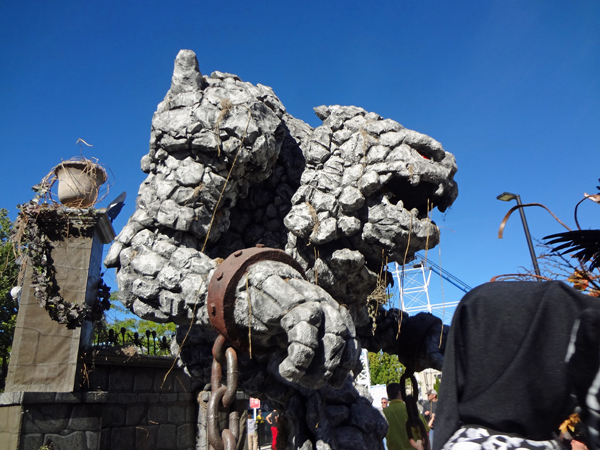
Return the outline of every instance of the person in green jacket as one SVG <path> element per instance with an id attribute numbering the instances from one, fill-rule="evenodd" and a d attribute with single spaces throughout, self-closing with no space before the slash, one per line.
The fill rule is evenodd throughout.
<path id="1" fill-rule="evenodd" d="M 419 435 L 419 430 L 413 428 L 413 435 L 415 438 L 414 446 L 410 441 L 406 431 L 406 423 L 408 419 L 408 415 L 406 405 L 401 398 L 401 385 L 398 383 L 389 383 L 386 387 L 389 402 L 389 406 L 382 411 L 388 422 L 389 426 L 386 438 L 388 450 L 414 450 L 413 449 L 423 450 L 422 441 L 423 437 Z M 421 416 L 423 422 L 426 430 L 429 431 L 426 420 Z"/>

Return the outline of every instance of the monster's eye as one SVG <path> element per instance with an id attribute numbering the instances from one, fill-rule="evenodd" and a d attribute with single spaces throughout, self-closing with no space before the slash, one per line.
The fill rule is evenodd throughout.
<path id="1" fill-rule="evenodd" d="M 445 155 L 443 151 L 434 150 L 428 146 L 424 145 L 416 145 L 411 147 L 425 159 L 437 162 L 443 161 Z"/>

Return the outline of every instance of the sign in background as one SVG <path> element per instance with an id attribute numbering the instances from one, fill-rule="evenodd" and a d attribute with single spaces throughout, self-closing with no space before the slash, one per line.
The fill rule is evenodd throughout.
<path id="1" fill-rule="evenodd" d="M 255 409 L 256 409 L 260 408 L 261 402 L 260 404 L 260 399 L 250 397 L 250 408 Z"/>

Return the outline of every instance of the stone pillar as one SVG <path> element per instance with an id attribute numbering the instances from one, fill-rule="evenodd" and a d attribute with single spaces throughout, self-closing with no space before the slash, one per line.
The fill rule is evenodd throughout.
<path id="1" fill-rule="evenodd" d="M 17 450 L 18 448 L 22 416 L 22 409 L 20 405 L 12 405 L 5 407 L 0 407 L 0 450 Z"/>
<path id="2" fill-rule="evenodd" d="M 21 297 L 5 391 L 10 392 L 24 391 L 33 392 L 71 392 L 79 388 L 77 380 L 77 363 L 80 347 L 91 343 L 92 325 L 89 321 L 79 328 L 71 329 L 50 319 L 46 310 L 39 305 L 31 285 L 33 269 L 29 266 L 26 271 Z M 114 239 L 114 232 L 106 214 L 101 214 L 95 219 L 85 219 L 95 221 L 90 227 L 82 228 L 80 219 L 75 215 L 71 218 L 58 223 L 49 235 L 52 247 L 51 255 L 56 272 L 56 280 L 60 289 L 59 293 L 67 302 L 92 305 L 96 298 L 102 263 L 102 247 Z"/>

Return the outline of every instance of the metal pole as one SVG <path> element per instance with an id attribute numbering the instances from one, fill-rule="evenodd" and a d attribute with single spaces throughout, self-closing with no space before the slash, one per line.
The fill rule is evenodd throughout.
<path id="1" fill-rule="evenodd" d="M 527 241 L 535 272 L 538 277 L 541 277 L 541 275 L 536 256 L 532 242 L 528 226 L 524 211 L 524 208 L 520 207 L 519 210 L 523 226 Z M 521 199 L 519 194 L 516 194 L 516 200 L 518 205 L 522 205 Z M 537 281 L 542 281 L 542 278 L 537 278 Z"/>

